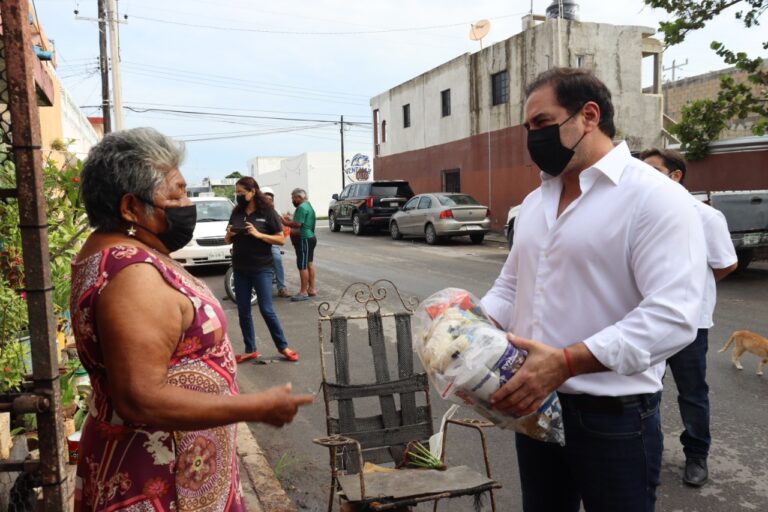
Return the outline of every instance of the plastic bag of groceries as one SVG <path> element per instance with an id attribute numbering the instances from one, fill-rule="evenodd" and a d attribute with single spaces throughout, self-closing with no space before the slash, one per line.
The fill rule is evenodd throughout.
<path id="1" fill-rule="evenodd" d="M 444 399 L 470 407 L 501 428 L 512 429 L 538 440 L 564 444 L 561 408 L 557 395 L 553 392 L 534 413 L 523 417 L 515 417 L 491 408 L 490 396 L 511 378 L 524 363 L 527 353 L 510 344 L 505 332 L 497 328 L 484 312 L 478 299 L 467 291 L 455 288 L 447 288 L 430 296 L 420 304 L 414 316 L 413 328 L 416 351 L 433 385 Z"/>

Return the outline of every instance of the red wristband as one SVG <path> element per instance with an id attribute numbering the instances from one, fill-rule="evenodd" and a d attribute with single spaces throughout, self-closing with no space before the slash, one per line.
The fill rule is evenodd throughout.
<path id="1" fill-rule="evenodd" d="M 563 352 L 568 371 L 569 377 L 574 377 L 574 373 L 570 358 L 568 353 L 567 348 L 563 348 Z"/>

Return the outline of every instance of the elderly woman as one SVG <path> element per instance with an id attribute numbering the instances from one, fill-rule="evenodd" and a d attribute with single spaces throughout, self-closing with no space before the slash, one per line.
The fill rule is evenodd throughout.
<path id="1" fill-rule="evenodd" d="M 180 267 L 167 255 L 190 242 L 196 220 L 195 207 L 186 196 L 186 183 L 179 170 L 183 149 L 153 129 L 140 128 L 109 134 L 90 151 L 81 175 L 81 192 L 93 231 L 73 263 L 71 306 L 78 352 L 93 384 L 89 415 L 82 432 L 75 499 L 76 510 L 231 511 L 246 510 L 241 495 L 235 447 L 235 422 L 256 421 L 279 426 L 291 421 L 300 405 L 311 403 L 311 397 L 292 395 L 290 385 L 274 387 L 262 393 L 238 394 L 236 366 L 227 332 L 225 314 L 207 286 Z"/>

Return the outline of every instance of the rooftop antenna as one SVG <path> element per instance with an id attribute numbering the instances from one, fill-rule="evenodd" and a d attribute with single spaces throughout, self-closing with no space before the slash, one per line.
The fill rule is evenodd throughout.
<path id="1" fill-rule="evenodd" d="M 469 33 L 469 39 L 475 41 L 479 41 L 481 50 L 483 49 L 482 40 L 489 32 L 491 27 L 490 21 L 486 19 L 482 19 L 471 25 Z"/>

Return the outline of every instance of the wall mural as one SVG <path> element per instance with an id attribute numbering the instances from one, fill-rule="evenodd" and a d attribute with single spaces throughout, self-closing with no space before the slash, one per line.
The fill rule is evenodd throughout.
<path id="1" fill-rule="evenodd" d="M 344 170 L 346 177 L 349 182 L 368 181 L 373 178 L 373 171 L 369 156 L 361 153 L 357 153 L 350 159 L 346 159 L 345 162 Z"/>

